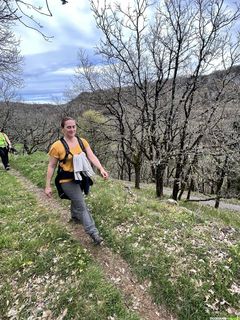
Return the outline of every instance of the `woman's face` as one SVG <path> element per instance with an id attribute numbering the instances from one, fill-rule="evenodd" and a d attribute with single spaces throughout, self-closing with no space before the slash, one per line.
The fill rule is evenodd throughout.
<path id="1" fill-rule="evenodd" d="M 70 138 L 75 136 L 76 132 L 76 122 L 73 120 L 67 120 L 64 125 L 64 128 L 62 129 L 64 136 L 68 137 Z"/>

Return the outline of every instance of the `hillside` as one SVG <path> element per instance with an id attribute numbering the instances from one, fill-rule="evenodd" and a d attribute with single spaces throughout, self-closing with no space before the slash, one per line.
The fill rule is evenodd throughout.
<path id="1" fill-rule="evenodd" d="M 147 290 L 160 308 L 163 304 L 180 319 L 193 320 L 199 320 L 211 317 L 227 317 L 239 315 L 239 268 L 240 222 L 238 213 L 213 209 L 196 205 L 180 202 L 180 206 L 173 206 L 164 201 L 160 201 L 155 197 L 153 188 L 147 186 L 141 190 L 135 190 L 128 187 L 125 183 L 112 180 L 104 181 L 96 177 L 92 191 L 87 201 L 98 226 L 105 238 L 105 245 L 115 252 L 121 255 L 128 263 L 140 282 L 147 285 Z M 47 161 L 47 156 L 39 152 L 31 156 L 15 156 L 11 160 L 13 166 L 39 186 L 43 188 Z M 53 246 L 64 242 L 61 236 L 51 234 Z M 11 242 L 5 242 L 4 250 L 11 250 Z M 68 202 L 60 202 L 64 209 L 68 208 Z M 29 270 L 33 270 L 35 263 L 27 267 Z M 44 231 L 42 240 L 48 235 Z M 43 210 L 48 211 L 47 203 Z M 50 248 L 45 248 L 46 255 Z M 12 212 L 10 206 L 7 212 Z M 60 258 L 63 263 L 66 258 Z M 117 315 L 115 319 L 122 319 Z M 57 216 L 51 218 L 57 220 Z"/>
<path id="2" fill-rule="evenodd" d="M 7 110 L 14 114 L 14 118 L 21 119 L 28 115 L 28 118 L 34 120 L 40 117 L 51 117 L 58 113 L 65 113 L 79 115 L 85 110 L 89 108 L 100 110 L 104 113 L 107 111 L 99 104 L 99 96 L 102 93 L 97 91 L 95 93 L 85 92 L 81 93 L 71 100 L 64 104 L 37 104 L 17 102 L 12 102 L 8 103 L 0 102 L 0 107 L 3 113 Z M 211 74 L 201 77 L 200 80 L 203 92 L 205 87 L 211 88 L 211 90 L 218 90 L 215 86 L 216 81 L 221 81 L 225 76 L 228 71 L 216 71 Z M 234 78 L 233 83 L 238 87 L 240 83 L 240 66 L 234 66 L 228 76 L 229 79 L 233 77 Z M 229 101 L 237 99 L 236 92 L 236 88 L 230 87 L 225 95 L 229 96 Z M 104 97 L 108 96 L 111 102 L 112 90 L 106 90 L 104 93 Z M 183 83 L 184 84 L 188 79 L 183 77 L 178 79 L 179 83 Z M 231 103 L 227 106 L 231 108 L 236 108 L 236 103 Z M 123 88 L 129 93 L 130 88 Z"/>

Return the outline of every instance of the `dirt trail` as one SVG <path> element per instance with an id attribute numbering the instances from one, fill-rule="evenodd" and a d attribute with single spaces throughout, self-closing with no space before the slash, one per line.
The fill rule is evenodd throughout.
<path id="1" fill-rule="evenodd" d="M 201 205 L 205 206 L 209 206 L 214 207 L 215 205 L 215 201 L 213 200 L 205 200 L 205 199 L 210 197 L 208 197 L 202 194 L 197 195 L 191 194 L 191 200 L 194 200 Z M 224 198 L 220 200 L 219 208 L 228 210 L 240 212 L 240 205 L 236 204 L 228 203 L 229 202 L 224 202 Z M 164 187 L 164 195 L 171 197 L 172 193 L 172 189 L 168 187 Z M 125 181 L 125 184 L 126 188 L 130 188 L 134 189 L 134 184 L 133 182 Z M 141 183 L 141 187 L 149 187 L 149 184 L 145 183 Z M 183 194 L 182 200 L 184 200 L 186 197 L 187 193 L 185 191 Z M 201 201 L 197 202 L 197 200 L 203 200 L 205 201 Z"/>
<path id="2" fill-rule="evenodd" d="M 34 193 L 40 204 L 48 208 L 49 211 L 54 210 L 58 210 L 60 214 L 60 219 L 67 227 L 75 239 L 79 240 L 82 246 L 86 248 L 88 252 L 97 263 L 101 266 L 107 281 L 113 282 L 116 287 L 121 290 L 126 306 L 130 309 L 135 311 L 142 319 L 151 320 L 174 320 L 177 318 L 170 314 L 164 307 L 158 306 L 153 302 L 148 292 L 148 283 L 139 283 L 135 275 L 131 271 L 127 263 L 118 255 L 112 252 L 106 245 L 98 246 L 93 245 L 91 239 L 85 233 L 81 225 L 72 225 L 68 223 L 70 215 L 68 210 L 62 206 L 55 198 L 48 199 L 42 190 L 36 186 L 29 180 L 23 176 L 16 170 L 12 169 L 9 173 L 15 176 L 27 191 Z"/>
<path id="3" fill-rule="evenodd" d="M 208 197 L 201 194 L 202 195 L 191 195 L 191 200 L 197 200 L 201 199 L 205 201 L 199 201 L 198 203 L 201 205 L 205 205 L 213 207 L 215 206 L 215 202 L 214 200 L 204 200 Z M 221 209 L 225 209 L 235 211 L 240 212 L 240 205 L 236 204 L 234 204 L 228 203 L 223 201 L 225 200 L 220 200 L 219 208 Z M 164 192 L 165 194 L 170 196 L 172 193 L 172 189 L 168 188 L 164 188 Z M 183 200 L 186 195 L 186 192 L 185 191 L 184 195 Z"/>

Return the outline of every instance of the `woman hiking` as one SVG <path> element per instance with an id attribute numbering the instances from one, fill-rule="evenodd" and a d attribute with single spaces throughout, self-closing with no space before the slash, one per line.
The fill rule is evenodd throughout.
<path id="1" fill-rule="evenodd" d="M 0 129 L 0 156 L 5 169 L 6 170 L 10 170 L 9 159 L 8 153 L 12 146 L 10 141 L 7 135 L 5 134 L 3 129 Z"/>
<path id="2" fill-rule="evenodd" d="M 80 183 L 76 183 L 76 162 L 80 161 L 80 166 L 88 165 L 88 159 L 99 171 L 104 179 L 108 179 L 108 174 L 105 170 L 85 139 L 81 139 L 82 147 L 84 147 L 84 153 L 80 145 L 79 139 L 76 135 L 76 121 L 70 117 L 66 117 L 62 119 L 61 126 L 63 134 L 63 143 L 60 139 L 53 143 L 49 151 L 49 162 L 47 172 L 45 193 L 48 197 L 52 197 L 51 181 L 57 164 L 59 164 L 59 168 L 61 172 L 61 177 L 66 177 L 59 181 L 64 194 L 71 200 L 71 221 L 78 223 L 82 223 L 86 233 L 92 238 L 95 244 L 100 245 L 103 240 L 98 231 L 95 225 L 95 223 L 86 205 Z M 66 143 L 70 151 L 66 159 L 66 150 L 64 146 Z M 89 166 L 86 172 L 91 172 L 92 168 Z"/>

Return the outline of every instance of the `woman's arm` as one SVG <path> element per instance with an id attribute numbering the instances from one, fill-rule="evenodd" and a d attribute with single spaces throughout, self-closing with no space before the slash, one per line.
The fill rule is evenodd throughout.
<path id="1" fill-rule="evenodd" d="M 49 197 L 51 197 L 52 196 L 51 181 L 53 175 L 57 164 L 58 163 L 58 159 L 54 157 L 50 157 L 47 172 L 46 183 L 45 190 L 45 194 Z"/>
<path id="2" fill-rule="evenodd" d="M 11 143 L 7 135 L 4 133 L 4 135 L 5 139 L 8 144 L 8 145 L 11 149 Z"/>
<path id="3" fill-rule="evenodd" d="M 97 168 L 98 168 L 103 178 L 107 179 L 109 175 L 108 174 L 106 170 L 104 169 L 99 160 L 93 152 L 91 148 L 89 147 L 91 146 L 89 146 L 85 148 L 87 155 L 88 158 L 93 165 Z"/>

